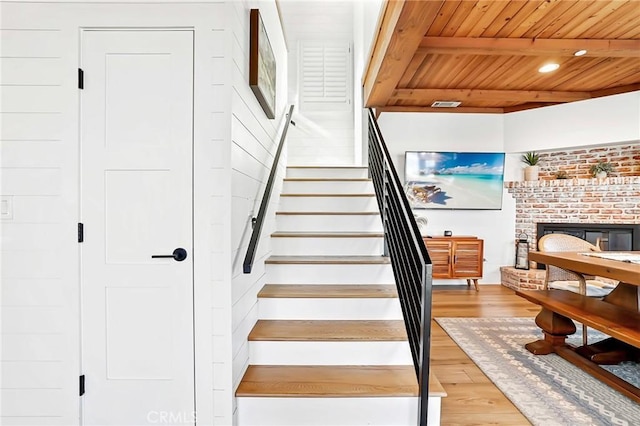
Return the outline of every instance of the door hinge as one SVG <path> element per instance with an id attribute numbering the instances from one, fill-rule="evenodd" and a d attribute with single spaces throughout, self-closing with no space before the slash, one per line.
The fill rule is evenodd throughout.
<path id="1" fill-rule="evenodd" d="M 85 393 L 85 375 L 80 375 L 79 378 L 79 396 L 83 396 Z"/>
<path id="2" fill-rule="evenodd" d="M 78 223 L 78 242 L 81 243 L 83 242 L 84 238 L 84 227 L 83 223 Z"/>
<path id="3" fill-rule="evenodd" d="M 80 68 L 78 68 L 78 88 L 80 89 L 84 89 L 84 71 Z"/>

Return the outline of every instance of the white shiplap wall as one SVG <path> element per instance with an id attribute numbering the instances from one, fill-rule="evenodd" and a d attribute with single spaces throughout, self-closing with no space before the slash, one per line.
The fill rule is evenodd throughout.
<path id="1" fill-rule="evenodd" d="M 67 167 L 66 159 L 78 155 L 69 139 L 73 136 L 63 123 L 69 119 L 69 97 L 64 95 L 70 82 L 63 69 L 65 62 L 65 34 L 60 22 L 47 22 L 38 13 L 28 20 L 25 12 L 14 5 L 3 5 L 0 27 L 2 66 L 0 117 L 2 124 L 0 133 L 1 153 L 1 195 L 12 204 L 12 218 L 2 220 L 1 275 L 2 301 L 2 344 L 1 423 L 6 424 L 32 423 L 38 422 L 56 425 L 77 422 L 77 398 L 71 399 L 71 395 L 77 395 L 78 360 L 77 305 L 77 244 L 74 240 L 76 211 L 70 199 L 71 192 L 67 185 L 75 180 L 74 171 Z"/>
<path id="2" fill-rule="evenodd" d="M 262 189 L 285 107 L 286 79 L 286 53 L 273 1 L 258 1 L 278 62 L 278 118 L 267 120 L 247 84 L 248 1 L 160 4 L 144 1 L 138 2 L 3 3 L 0 30 L 2 41 L 1 170 L 0 195 L 12 203 L 13 217 L 2 221 L 2 424 L 78 424 L 79 418 L 78 376 L 81 372 L 79 344 L 79 249 L 75 237 L 79 214 L 78 113 L 77 67 L 80 27 L 172 27 L 195 29 L 194 157 L 194 251 L 197 403 L 199 424 L 229 424 L 233 423 L 234 391 L 247 363 L 246 338 L 255 316 L 255 293 L 261 282 L 264 268 L 260 261 L 269 254 L 268 235 L 275 225 L 272 216 L 266 224 L 254 274 L 244 275 L 239 273 L 246 248 L 249 213 Z"/>
<path id="3" fill-rule="evenodd" d="M 286 165 L 286 147 L 284 150 L 277 169 L 276 181 L 251 274 L 243 274 L 242 266 L 251 233 L 251 217 L 257 214 L 284 122 L 283 117 L 288 108 L 286 104 L 287 82 L 287 52 L 275 2 L 257 1 L 238 1 L 232 3 L 234 12 L 231 17 L 231 139 L 231 188 L 232 200 L 231 223 L 231 254 L 232 258 L 231 315 L 233 368 L 230 372 L 235 390 L 249 364 L 249 355 L 247 337 L 257 319 L 257 293 L 265 282 L 264 260 L 270 253 L 270 235 L 275 229 L 275 212 Z M 249 14 L 251 8 L 259 8 L 277 64 L 276 91 L 276 118 L 271 120 L 266 117 L 255 96 L 247 84 L 249 65 Z"/>
<path id="4" fill-rule="evenodd" d="M 299 111 L 294 113 L 294 120 L 297 125 L 290 128 L 288 136 L 288 157 L 290 165 L 355 165 L 354 144 L 354 119 L 352 111 L 344 112 L 307 112 Z"/>
<path id="5" fill-rule="evenodd" d="M 295 126 L 290 131 L 288 157 L 291 165 L 351 165 L 355 164 L 354 120 L 351 83 L 352 75 L 351 40 L 337 41 L 308 40 L 300 42 L 291 53 L 290 62 L 296 62 L 296 76 L 289 76 L 290 92 L 293 85 L 297 90 L 294 95 L 295 102 L 300 106 L 294 115 Z M 339 88 L 343 88 L 342 96 L 336 96 L 335 89 L 331 94 L 329 89 Z M 344 81 L 340 82 L 330 80 L 336 77 Z M 328 59 L 326 53 L 332 53 L 334 57 Z M 327 59 L 333 64 L 325 68 Z M 331 69 L 331 74 L 326 73 L 327 68 Z M 342 65 L 337 71 L 335 65 Z M 318 56 L 318 60 L 314 60 L 314 54 Z M 314 89 L 321 89 L 314 93 Z"/>

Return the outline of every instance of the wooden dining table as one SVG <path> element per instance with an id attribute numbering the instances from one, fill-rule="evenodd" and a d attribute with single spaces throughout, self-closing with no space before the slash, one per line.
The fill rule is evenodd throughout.
<path id="1" fill-rule="evenodd" d="M 602 298 L 596 298 L 564 290 L 517 290 L 516 294 L 543 307 L 536 318 L 536 324 L 543 330 L 543 339 L 525 345 L 528 350 L 537 355 L 548 354 L 553 352 L 557 354 L 636 401 L 640 403 L 640 389 L 599 366 L 605 364 L 614 364 L 627 360 L 640 361 L 640 264 L 636 263 L 636 259 L 640 259 L 640 252 L 602 252 L 594 253 L 554 252 L 531 252 L 528 258 L 539 263 L 555 266 L 584 276 L 593 275 L 617 280 L 619 283 L 610 294 Z M 611 337 L 593 344 L 576 347 L 566 344 L 567 336 L 575 333 L 576 329 L 573 320 L 598 330 Z"/>
<path id="2" fill-rule="evenodd" d="M 606 252 L 575 253 L 571 252 L 531 252 L 529 256 L 530 260 L 545 264 L 553 265 L 579 274 L 604 277 L 619 281 L 620 285 L 607 297 L 608 302 L 640 311 L 640 264 L 608 259 L 599 256 L 607 256 Z M 631 251 L 623 253 L 640 257 L 640 251 Z"/>

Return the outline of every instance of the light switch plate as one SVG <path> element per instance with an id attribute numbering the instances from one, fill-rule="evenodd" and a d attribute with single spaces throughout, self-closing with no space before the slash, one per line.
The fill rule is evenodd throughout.
<path id="1" fill-rule="evenodd" d="M 9 220 L 13 219 L 13 196 L 0 196 L 0 218 L 3 220 Z"/>

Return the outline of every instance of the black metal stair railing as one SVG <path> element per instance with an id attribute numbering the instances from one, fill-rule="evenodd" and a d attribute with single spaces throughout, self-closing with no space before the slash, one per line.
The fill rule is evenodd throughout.
<path id="1" fill-rule="evenodd" d="M 247 274 L 251 273 L 258 243 L 266 214 L 266 212 L 273 188 L 277 167 L 284 144 L 290 123 L 292 122 L 292 116 L 294 105 L 291 105 L 287 114 L 286 119 L 280 140 L 274 157 L 273 162 L 259 209 L 257 217 L 252 218 L 253 228 L 249 244 L 243 263 L 243 272 Z"/>
<path id="2" fill-rule="evenodd" d="M 368 134 L 368 154 L 369 172 L 372 179 L 380 212 L 383 220 L 385 243 L 385 255 L 389 255 L 395 279 L 419 387 L 419 426 L 427 425 L 429 384 L 432 284 L 432 265 L 411 209 L 372 110 L 369 111 Z"/>

